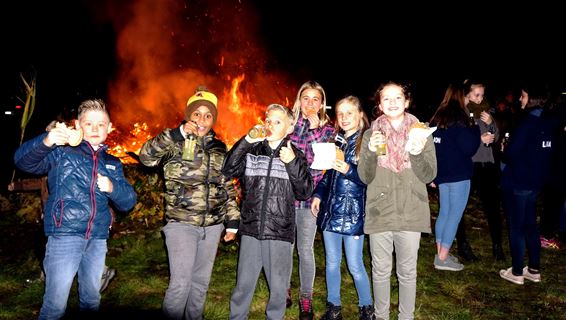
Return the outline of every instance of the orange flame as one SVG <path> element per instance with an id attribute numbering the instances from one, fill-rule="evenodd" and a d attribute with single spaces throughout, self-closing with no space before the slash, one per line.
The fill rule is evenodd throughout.
<path id="1" fill-rule="evenodd" d="M 138 153 L 143 143 L 167 127 L 171 128 L 179 126 L 184 114 L 185 104 L 197 86 L 203 84 L 218 96 L 218 121 L 213 128 L 220 139 L 230 147 L 254 125 L 262 121 L 266 106 L 272 102 L 287 105 L 296 91 L 289 86 L 287 77 L 267 67 L 267 54 L 257 38 L 258 18 L 254 8 L 248 3 L 226 1 L 189 3 L 171 1 L 157 2 L 150 0 L 132 1 L 132 6 L 122 11 L 113 9 L 110 18 L 114 25 L 117 36 L 116 49 L 119 69 L 115 81 L 109 85 L 109 103 L 113 124 L 117 129 L 109 135 L 108 143 L 113 154 L 121 158 L 127 164 L 135 161 L 127 157 L 128 152 Z M 125 16 L 116 16 L 123 11 Z"/>

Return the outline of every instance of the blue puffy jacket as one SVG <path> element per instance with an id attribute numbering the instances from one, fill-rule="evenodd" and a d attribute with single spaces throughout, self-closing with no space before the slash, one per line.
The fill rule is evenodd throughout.
<path id="1" fill-rule="evenodd" d="M 360 180 L 357 170 L 357 162 L 355 152 L 357 138 L 361 133 L 358 131 L 347 138 L 347 142 L 344 149 L 345 160 L 350 166 L 346 175 L 332 169 L 326 171 L 323 178 L 316 188 L 313 197 L 321 198 L 320 210 L 317 217 L 317 225 L 322 230 L 348 235 L 362 235 L 365 213 L 366 191 L 366 185 Z"/>
<path id="2" fill-rule="evenodd" d="M 118 211 L 128 211 L 135 205 L 137 197 L 133 188 L 124 176 L 122 164 L 117 158 L 106 153 L 107 145 L 101 146 L 96 152 L 87 141 L 83 141 L 78 147 L 62 146 L 48 147 L 44 145 L 43 140 L 47 134 L 43 134 L 25 143 L 15 152 L 14 160 L 17 167 L 22 170 L 32 174 L 43 175 L 48 174 L 49 196 L 44 209 L 44 230 L 46 235 L 81 235 L 87 238 L 93 238 L 108 239 L 109 229 L 113 219 L 109 206 L 109 200 Z M 98 189 L 96 181 L 98 174 L 108 177 L 114 186 L 111 193 L 102 192 Z"/>

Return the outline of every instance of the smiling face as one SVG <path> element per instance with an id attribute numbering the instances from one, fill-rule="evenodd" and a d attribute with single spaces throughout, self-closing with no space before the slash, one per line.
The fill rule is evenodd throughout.
<path id="1" fill-rule="evenodd" d="M 393 120 L 402 119 L 405 111 L 409 104 L 409 101 L 407 100 L 402 88 L 399 85 L 391 84 L 386 86 L 381 90 L 380 95 L 380 99 L 379 108 L 388 118 Z"/>
<path id="2" fill-rule="evenodd" d="M 466 99 L 477 104 L 481 104 L 484 98 L 485 91 L 485 87 L 482 85 L 480 85 L 475 84 L 471 86 L 470 91 L 466 96 Z"/>
<path id="3" fill-rule="evenodd" d="M 214 123 L 214 117 L 210 110 L 207 106 L 201 105 L 194 110 L 190 115 L 189 120 L 197 124 L 197 136 L 204 136 L 211 130 Z"/>
<path id="4" fill-rule="evenodd" d="M 341 129 L 345 131 L 345 136 L 348 137 L 354 133 L 360 128 L 362 119 L 362 112 L 360 112 L 356 106 L 349 102 L 345 102 L 340 104 L 336 108 L 336 118 L 339 125 Z"/>
<path id="5" fill-rule="evenodd" d="M 83 131 L 83 139 L 89 142 L 93 147 L 97 147 L 105 141 L 110 131 L 112 126 L 107 113 L 103 111 L 97 110 L 90 110 L 83 113 L 77 121 L 75 125 L 77 129 L 81 128 Z"/>
<path id="6" fill-rule="evenodd" d="M 300 100 L 301 106 L 301 113 L 305 118 L 314 113 L 317 113 L 321 107 L 322 103 L 322 95 L 320 91 L 316 89 L 305 89 L 301 94 Z"/>

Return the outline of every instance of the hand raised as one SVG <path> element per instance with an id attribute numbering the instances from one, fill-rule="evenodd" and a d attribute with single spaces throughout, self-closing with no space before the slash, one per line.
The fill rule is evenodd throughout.
<path id="1" fill-rule="evenodd" d="M 295 159 L 295 154 L 292 148 L 290 140 L 287 141 L 287 146 L 284 146 L 281 148 L 279 153 L 281 161 L 285 163 L 288 163 Z"/>

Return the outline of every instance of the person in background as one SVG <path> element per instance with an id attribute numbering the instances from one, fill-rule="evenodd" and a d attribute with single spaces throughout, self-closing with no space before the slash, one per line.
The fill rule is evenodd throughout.
<path id="1" fill-rule="evenodd" d="M 504 196 L 504 207 L 509 229 L 509 242 L 513 265 L 509 268 L 500 270 L 499 275 L 504 279 L 515 284 L 523 285 L 525 279 L 535 282 L 541 282 L 540 263 L 540 254 L 541 246 L 537 224 L 537 214 L 536 205 L 538 196 L 548 177 L 553 146 L 552 141 L 552 121 L 544 112 L 544 107 L 548 101 L 548 93 L 544 85 L 528 83 L 523 85 L 520 98 L 521 105 L 525 110 L 525 115 L 511 135 L 509 143 L 504 151 L 507 162 L 502 174 L 501 186 Z M 528 265 L 524 267 L 525 243 L 528 253 Z"/>
<path id="2" fill-rule="evenodd" d="M 178 127 L 165 130 L 143 144 L 139 154 L 140 160 L 143 164 L 150 167 L 163 165 L 166 192 L 165 196 L 166 224 L 163 228 L 169 261 L 170 279 L 165 295 L 162 308 L 165 316 L 170 319 L 203 319 L 204 306 L 218 245 L 226 225 L 226 232 L 222 239 L 227 242 L 235 239 L 240 217 L 233 181 L 221 173 L 222 165 L 227 152 L 226 145 L 216 137 L 212 128 L 217 120 L 217 97 L 204 87 L 199 87 L 187 103 L 185 111 L 185 121 Z M 195 143 L 188 151 L 186 147 L 190 139 L 196 139 Z M 193 156 L 187 158 L 187 153 Z"/>
<path id="3" fill-rule="evenodd" d="M 435 148 L 431 137 L 419 136 L 409 139 L 410 128 L 419 122 L 416 117 L 406 112 L 410 102 L 410 97 L 404 86 L 394 82 L 390 82 L 381 86 L 376 93 L 377 106 L 383 114 L 373 121 L 370 129 L 366 130 L 363 137 L 358 165 L 358 173 L 361 181 L 367 184 L 366 215 L 364 225 L 364 233 L 369 234 L 372 265 L 372 276 L 375 314 L 378 319 L 389 319 L 389 315 L 391 288 L 390 283 L 393 259 L 393 251 L 395 251 L 397 278 L 399 282 L 399 320 L 413 319 L 415 308 L 418 251 L 422 232 L 431 233 L 429 199 L 426 185 L 434 180 L 437 172 Z M 375 151 L 385 135 L 387 154 L 378 156 Z"/>
<path id="4" fill-rule="evenodd" d="M 279 320 L 285 318 L 288 276 L 292 268 L 292 243 L 295 238 L 295 220 L 294 199 L 305 200 L 311 196 L 314 186 L 308 167 L 306 159 L 301 151 L 291 143 L 287 136 L 293 132 L 294 118 L 289 108 L 276 104 L 270 104 L 266 110 L 266 137 L 252 138 L 249 134 L 239 140 L 227 154 L 222 170 L 226 176 L 240 179 L 242 194 L 242 217 L 239 229 L 241 237 L 236 284 L 230 299 L 230 319 L 248 319 L 249 309 L 260 273 L 264 269 L 270 294 L 266 309 L 266 319 Z"/>
<path id="5" fill-rule="evenodd" d="M 83 138 L 79 145 L 71 146 L 71 132 L 64 124 L 57 126 L 20 146 L 13 157 L 17 167 L 26 172 L 39 175 L 48 174 L 49 196 L 44 208 L 44 230 L 48 239 L 43 263 L 45 274 L 45 291 L 39 319 L 59 319 L 64 316 L 68 298 L 74 277 L 78 274 L 79 308 L 84 314 L 97 312 L 100 304 L 101 277 L 104 271 L 110 225 L 113 219 L 110 209 L 110 202 L 118 211 L 127 211 L 133 208 L 137 199 L 134 189 L 124 176 L 122 164 L 117 158 L 107 153 L 107 147 L 104 143 L 112 127 L 109 114 L 103 100 L 84 100 L 79 106 L 75 129 L 83 131 Z"/>
<path id="6" fill-rule="evenodd" d="M 561 213 L 566 203 L 566 134 L 566 104 L 558 98 L 554 97 L 553 102 L 548 104 L 548 116 L 552 118 L 555 122 L 553 132 L 553 150 L 550 168 L 551 174 L 548 181 L 543 188 L 542 193 L 542 211 L 540 217 L 540 234 L 541 247 L 545 249 L 560 249 L 561 245 L 560 232 L 566 231 L 563 225 L 561 228 Z"/>
<path id="7" fill-rule="evenodd" d="M 461 218 L 468 202 L 470 187 L 470 182 L 473 172 L 472 157 L 476 152 L 480 143 L 480 132 L 478 127 L 469 117 L 469 113 L 465 105 L 465 99 L 462 87 L 452 83 L 447 89 L 444 97 L 437 110 L 430 121 L 431 126 L 437 126 L 437 130 L 433 134 L 437 161 L 438 173 L 432 185 L 439 188 L 439 212 L 435 227 L 435 232 L 437 252 L 434 259 L 434 265 L 437 270 L 461 271 L 465 266 L 449 253 Z"/>
<path id="8" fill-rule="evenodd" d="M 357 167 L 363 132 L 368 128 L 369 123 L 359 99 L 354 96 L 347 96 L 336 103 L 336 130 L 338 134 L 337 141 L 344 141 L 340 148 L 344 155 L 343 160 L 337 159 L 333 162 L 332 169 L 326 171 L 313 194 L 311 207 L 313 215 L 317 218 L 317 225 L 323 233 L 326 256 L 327 305 L 325 315 L 320 319 L 329 320 L 335 320 L 342 319 L 340 291 L 341 275 L 342 248 L 344 244 L 348 268 L 353 278 L 359 301 L 359 320 L 374 320 L 374 311 L 370 285 L 363 259 L 364 236 L 363 229 L 365 212 L 366 186 L 360 179 L 357 172 Z"/>
<path id="9" fill-rule="evenodd" d="M 330 142 L 335 135 L 335 131 L 326 112 L 326 93 L 320 84 L 314 81 L 307 81 L 298 90 L 293 109 L 296 122 L 293 132 L 290 136 L 291 141 L 305 154 L 309 167 L 314 159 L 312 144 L 319 142 Z M 313 320 L 313 310 L 312 299 L 315 274 L 314 241 L 317 229 L 315 217 L 311 214 L 311 198 L 304 201 L 296 201 L 295 205 L 296 211 L 296 244 L 299 261 L 299 277 L 300 281 L 299 320 Z M 323 174 L 322 170 L 309 169 L 313 179 L 315 187 L 322 178 Z M 292 303 L 290 280 L 291 282 L 291 274 L 289 274 L 288 299 L 287 304 L 289 307 Z"/>
<path id="10" fill-rule="evenodd" d="M 502 218 L 500 206 L 499 187 L 498 183 L 500 175 L 500 171 L 498 166 L 495 162 L 493 147 L 499 136 L 499 130 L 492 116 L 490 107 L 488 103 L 484 98 L 485 90 L 485 86 L 482 82 L 473 80 L 466 80 L 464 83 L 464 92 L 466 96 L 466 105 L 470 113 L 473 113 L 474 120 L 479 127 L 481 134 L 480 138 L 481 142 L 476 153 L 472 158 L 474 165 L 470 194 L 476 192 L 487 220 L 492 242 L 492 253 L 494 258 L 498 261 L 505 261 L 505 257 L 502 245 Z M 460 222 L 456 236 L 459 256 L 468 262 L 478 260 L 467 240 L 466 232 L 465 214 Z"/>

